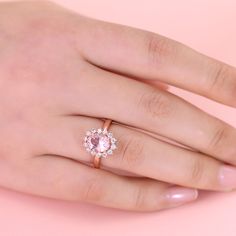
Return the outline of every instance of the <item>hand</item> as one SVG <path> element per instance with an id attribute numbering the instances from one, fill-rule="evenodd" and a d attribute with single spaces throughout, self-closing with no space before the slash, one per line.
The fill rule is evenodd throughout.
<path id="1" fill-rule="evenodd" d="M 0 3 L 0 80 L 1 92 L 0 107 L 1 111 L 0 168 L 0 186 L 37 195 L 60 199 L 91 202 L 100 205 L 124 209 L 143 211 L 153 211 L 177 206 L 197 198 L 197 189 L 228 191 L 236 188 L 236 132 L 234 128 L 220 120 L 204 112 L 159 86 L 159 81 L 185 89 L 225 104 L 236 107 L 236 72 L 235 68 L 200 54 L 181 44 L 153 33 L 87 18 L 62 8 L 49 2 Z M 102 127 L 104 117 L 116 121 L 110 127 L 118 141 L 118 148 L 110 158 L 102 158 L 100 170 L 87 165 L 93 159 L 82 145 L 85 132 L 92 128 Z M 161 135 L 193 149 L 192 150 L 159 140 L 156 135 Z M 123 175 L 115 173 L 117 170 L 125 171 Z"/>

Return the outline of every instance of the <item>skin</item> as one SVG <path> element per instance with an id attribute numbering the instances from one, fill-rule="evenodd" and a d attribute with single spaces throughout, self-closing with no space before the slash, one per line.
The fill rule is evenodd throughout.
<path id="1" fill-rule="evenodd" d="M 173 201 L 171 192 L 194 191 L 195 195 L 191 200 L 197 199 L 197 189 L 224 191 L 231 191 L 234 187 L 221 184 L 220 174 L 223 167 L 233 167 L 236 163 L 236 131 L 233 127 L 195 107 L 182 99 L 168 92 L 167 87 L 159 82 L 176 86 L 236 108 L 236 71 L 233 67 L 203 55 L 179 43 L 154 33 L 91 19 L 71 12 L 48 1 L 32 2 L 22 2 L 0 3 L 0 82 L 1 92 L 0 107 L 1 111 L 0 122 L 1 126 L 0 147 L 0 185 L 10 189 L 46 197 L 75 201 L 82 201 L 115 208 L 139 211 L 154 211 L 177 206 L 189 201 Z M 85 132 L 92 128 L 102 127 L 104 117 L 115 120 L 110 129 L 118 140 L 118 148 L 111 158 L 102 158 L 101 169 L 92 168 L 88 165 L 93 160 L 82 145 Z M 190 148 L 188 149 L 157 139 L 158 134 Z M 117 174 L 117 170 L 124 173 Z"/>

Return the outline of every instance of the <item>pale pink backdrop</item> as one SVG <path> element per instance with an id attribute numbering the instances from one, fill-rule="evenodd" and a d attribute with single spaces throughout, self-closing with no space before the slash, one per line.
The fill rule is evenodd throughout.
<path id="1" fill-rule="evenodd" d="M 134 235 L 163 236 L 167 235 L 186 236 L 212 235 L 217 236 L 228 235 L 226 236 L 236 236 L 236 192 L 227 194 L 205 193 L 201 195 L 200 200 L 196 203 L 172 210 L 148 214 L 130 213 L 82 204 L 69 203 L 33 197 L 1 189 L 0 194 L 0 236 L 7 236 L 82 236 L 102 235 L 107 236 Z M 166 0 L 89 0 L 56 0 L 62 4 L 89 16 L 151 30 L 179 40 L 203 52 L 236 66 L 236 13 L 236 0 L 180 0 L 176 1 Z M 236 126 L 236 110 L 214 103 L 182 91 L 172 90 L 204 109 Z"/>

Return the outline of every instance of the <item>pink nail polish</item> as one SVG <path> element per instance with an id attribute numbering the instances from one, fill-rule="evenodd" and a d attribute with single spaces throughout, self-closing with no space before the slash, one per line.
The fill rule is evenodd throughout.
<path id="1" fill-rule="evenodd" d="M 172 205 L 179 205 L 196 200 L 198 196 L 198 191 L 195 189 L 186 188 L 182 187 L 172 187 L 168 189 L 165 196 L 167 201 Z"/>
<path id="2" fill-rule="evenodd" d="M 220 168 L 219 175 L 219 179 L 221 186 L 227 190 L 232 190 L 236 188 L 236 168 L 229 165 L 224 165 Z"/>

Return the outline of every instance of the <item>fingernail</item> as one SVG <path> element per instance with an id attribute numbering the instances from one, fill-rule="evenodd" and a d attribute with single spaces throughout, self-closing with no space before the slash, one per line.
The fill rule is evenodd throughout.
<path id="1" fill-rule="evenodd" d="M 186 188 L 180 187 L 172 187 L 168 189 L 165 196 L 167 201 L 172 205 L 179 205 L 196 200 L 198 196 L 198 191 L 195 189 Z"/>
<path id="2" fill-rule="evenodd" d="M 229 165 L 224 165 L 220 168 L 219 175 L 219 179 L 221 186 L 227 190 L 232 190 L 236 188 L 236 168 Z"/>

